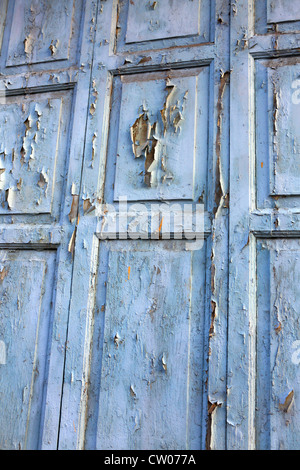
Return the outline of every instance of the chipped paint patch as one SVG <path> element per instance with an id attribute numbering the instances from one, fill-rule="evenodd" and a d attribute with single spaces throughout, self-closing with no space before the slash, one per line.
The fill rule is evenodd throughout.
<path id="1" fill-rule="evenodd" d="M 78 215 L 79 205 L 79 195 L 73 195 L 72 198 L 72 203 L 69 215 L 69 220 L 72 224 L 75 221 Z"/>
<path id="2" fill-rule="evenodd" d="M 284 412 L 287 413 L 289 410 L 293 402 L 294 398 L 294 392 L 292 389 L 286 396 L 280 399 L 279 404 L 279 409 Z"/>
<path id="3" fill-rule="evenodd" d="M 90 114 L 93 116 L 96 110 L 96 107 L 98 99 L 98 92 L 96 88 L 96 82 L 97 81 L 93 80 L 92 85 L 92 96 L 94 101 L 91 103 L 90 108 Z"/>
<path id="4" fill-rule="evenodd" d="M 177 88 L 168 78 L 165 85 L 166 97 L 162 109 L 157 112 L 156 120 L 153 121 L 149 112 L 143 104 L 142 111 L 130 129 L 130 135 L 132 143 L 132 148 L 135 158 L 145 157 L 144 182 L 146 186 L 151 187 L 158 185 L 158 168 L 162 174 L 160 182 L 170 184 L 173 179 L 173 175 L 167 170 L 167 157 L 166 153 L 167 141 L 168 132 L 177 136 L 180 132 L 181 126 L 184 119 L 185 105 L 188 94 L 188 89 L 179 97 L 176 92 Z"/>
<path id="5" fill-rule="evenodd" d="M 206 441 L 205 442 L 206 446 L 206 450 L 211 450 L 212 429 L 213 425 L 213 416 L 217 408 L 221 406 L 222 404 L 218 402 L 212 402 L 208 399 L 207 413 L 208 417 L 207 422 Z"/>
<path id="6" fill-rule="evenodd" d="M 48 178 L 44 171 L 40 172 L 39 179 L 37 184 L 40 188 L 44 190 L 46 196 L 46 194 L 48 186 Z M 17 184 L 17 188 L 20 190 L 22 182 L 22 180 L 21 178 Z M 20 185 L 20 181 L 21 179 L 21 183 Z"/>
<path id="7" fill-rule="evenodd" d="M 83 200 L 83 210 L 85 215 L 95 210 L 95 206 L 94 206 L 89 198 Z"/>
<path id="8" fill-rule="evenodd" d="M 71 253 L 72 257 L 74 255 L 75 243 L 76 237 L 77 227 L 75 227 L 70 239 L 68 246 L 68 252 Z"/>
<path id="9" fill-rule="evenodd" d="M 58 138 L 60 127 L 60 116 L 62 100 L 54 98 L 49 105 L 49 99 L 37 102 L 24 100 L 20 103 L 14 103 L 12 98 L 0 109 L 0 202 L 2 211 L 23 212 L 49 212 L 52 204 L 52 191 L 56 165 Z"/>
<path id="10" fill-rule="evenodd" d="M 2 283 L 5 277 L 6 277 L 8 273 L 8 269 L 4 267 L 3 267 L 1 271 L 0 269 L 0 280 Z"/>
<path id="11" fill-rule="evenodd" d="M 58 39 L 54 41 L 52 40 L 50 45 L 49 48 L 52 56 L 54 56 L 56 53 L 59 45 L 59 41 Z"/>
<path id="12" fill-rule="evenodd" d="M 223 200 L 224 196 L 223 184 L 221 176 L 222 172 L 221 171 L 221 142 L 222 126 L 223 104 L 223 99 L 226 87 L 229 82 L 230 72 L 221 72 L 221 75 L 219 87 L 219 92 L 217 104 L 217 113 L 218 111 L 217 120 L 216 150 L 217 161 L 216 164 L 216 171 L 215 194 L 215 203 L 213 213 L 214 211 L 215 216 Z"/>

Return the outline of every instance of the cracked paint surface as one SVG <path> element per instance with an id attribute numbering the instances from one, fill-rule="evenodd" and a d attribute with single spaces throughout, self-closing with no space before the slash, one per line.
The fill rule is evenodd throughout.
<path id="1" fill-rule="evenodd" d="M 164 38 L 178 37 L 197 34 L 199 29 L 199 0 L 160 0 L 154 1 L 144 0 L 140 0 L 135 2 L 129 2 L 129 11 L 127 25 L 126 42 L 129 43 Z"/>
<path id="2" fill-rule="evenodd" d="M 43 390 L 46 366 L 45 356 L 47 350 L 53 281 L 55 262 L 55 254 L 48 251 L 38 253 L 31 250 L 16 251 L 0 250 L 0 273 L 6 273 L 5 277 L 0 277 L 1 291 L 0 306 L 1 310 L 0 323 L 0 360 L 1 374 L 0 383 L 1 417 L 6 426 L 1 426 L 0 433 L 0 446 L 2 450 L 9 449 L 17 450 L 37 447 L 39 439 L 39 421 L 41 417 Z"/>
<path id="3" fill-rule="evenodd" d="M 300 406 L 300 385 L 298 375 L 299 361 L 294 359 L 293 353 L 298 354 L 298 338 L 299 324 L 298 311 L 300 307 L 299 300 L 299 267 L 300 247 L 298 239 L 284 240 L 259 240 L 258 245 L 258 299 L 257 356 L 257 396 L 256 400 L 257 442 L 258 448 L 287 449 L 297 448 L 299 441 L 298 421 Z M 267 295 L 261 294 L 266 291 Z"/>
<path id="4" fill-rule="evenodd" d="M 299 103 L 295 98 L 299 83 L 297 82 L 300 70 L 299 64 L 289 65 L 279 62 L 275 69 L 275 62 L 272 68 L 268 68 L 269 98 L 269 105 L 272 110 L 272 115 L 270 112 L 270 131 L 272 131 L 272 139 L 269 150 L 270 154 L 270 189 L 273 195 L 288 195 L 299 194 L 300 182 L 300 136 L 299 127 L 300 123 L 299 114 Z"/>
<path id="5" fill-rule="evenodd" d="M 38 102 L 25 102 L 21 104 L 10 103 L 2 106 L 0 112 L 0 120 L 1 124 L 0 133 L 0 212 L 29 212 L 34 213 L 43 211 L 50 212 L 51 202 L 51 191 L 49 195 L 49 187 L 53 190 L 54 173 L 56 158 L 56 151 L 59 133 L 59 126 L 61 107 L 61 99 L 55 99 Z"/>
<path id="6" fill-rule="evenodd" d="M 206 95 L 201 98 L 201 103 L 197 99 L 200 87 L 207 87 L 207 68 L 191 71 L 176 71 L 172 75 L 155 73 L 122 78 L 122 89 L 116 171 L 114 190 L 115 198 L 126 195 L 128 200 L 171 199 L 193 199 L 195 188 L 195 170 L 196 143 L 200 138 L 207 139 L 205 115 L 207 104 L 202 101 Z M 131 160 L 129 154 L 130 150 L 133 155 Z M 197 125 L 199 119 L 202 124 Z M 204 139 L 200 144 L 204 144 Z"/>
<path id="7" fill-rule="evenodd" d="M 183 95 L 176 99 L 176 86 L 171 81 L 167 80 L 166 85 L 167 96 L 163 107 L 157 114 L 158 120 L 151 124 L 149 115 L 147 110 L 143 108 L 143 113 L 139 116 L 133 125 L 130 130 L 133 151 L 135 158 L 145 157 L 145 167 L 144 182 L 148 187 L 157 185 L 157 179 L 159 174 L 162 183 L 166 182 L 170 185 L 174 177 L 167 169 L 165 161 L 167 158 L 164 140 L 168 132 L 175 134 L 180 132 L 180 125 L 184 118 L 185 99 L 187 99 L 188 89 Z M 161 175 L 159 171 L 159 165 L 162 173 Z"/>
<path id="8" fill-rule="evenodd" d="M 147 242 L 135 242 L 130 250 L 124 250 L 126 242 L 117 242 L 102 247 L 102 258 L 108 257 L 108 265 L 106 281 L 106 296 L 104 324 L 104 344 L 100 391 L 100 400 L 103 404 L 99 411 L 98 424 L 99 448 L 114 449 L 142 447 L 153 449 L 157 446 L 167 449 L 176 449 L 187 440 L 192 448 L 197 448 L 200 442 L 201 402 L 198 397 L 201 386 L 201 375 L 196 366 L 202 355 L 199 303 L 201 294 L 195 287 L 191 278 L 191 271 L 198 274 L 204 259 L 204 251 L 191 253 L 183 250 L 181 244 L 168 242 L 156 247 Z M 172 279 L 178 280 L 176 292 L 167 288 Z M 204 282 L 204 278 L 200 276 L 200 280 Z"/>
<path id="9" fill-rule="evenodd" d="M 71 28 L 73 13 L 73 2 L 68 0 L 53 0 L 50 2 L 46 0 L 16 0 L 13 13 L 12 28 L 13 34 L 11 34 L 8 49 L 8 54 L 7 65 L 19 65 L 29 63 L 36 63 L 62 59 L 67 59 L 69 52 L 69 44 L 71 33 Z"/>

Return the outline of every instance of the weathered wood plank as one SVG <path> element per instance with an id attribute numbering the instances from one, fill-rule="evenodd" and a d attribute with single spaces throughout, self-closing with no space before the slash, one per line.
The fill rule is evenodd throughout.
<path id="1" fill-rule="evenodd" d="M 254 209 L 254 151 L 253 140 L 254 122 L 253 118 L 254 80 L 253 60 L 249 53 L 247 39 L 251 35 L 253 15 L 252 2 L 245 0 L 241 0 L 237 5 L 232 1 L 231 10 L 231 71 L 230 94 L 230 195 L 229 244 L 229 311 L 228 334 L 228 378 L 227 417 L 227 449 L 255 449 L 255 441 L 255 323 L 256 319 L 255 300 L 256 296 L 255 285 L 255 238 L 249 231 L 249 223 L 250 211 Z"/>

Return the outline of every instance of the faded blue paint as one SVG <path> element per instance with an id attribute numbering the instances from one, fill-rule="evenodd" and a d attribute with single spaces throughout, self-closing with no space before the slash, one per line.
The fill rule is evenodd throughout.
<path id="1" fill-rule="evenodd" d="M 129 2 L 127 26 L 126 31 L 126 43 L 137 43 L 147 41 L 152 41 L 158 39 L 175 38 L 194 35 L 199 33 L 200 8 L 200 0 L 166 0 L 162 2 L 158 1 L 149 2 L 148 0 L 140 0 L 136 3 Z"/>
<path id="2" fill-rule="evenodd" d="M 299 329 L 299 164 L 299 8 L 297 2 L 265 0 L 165 0 L 132 2 L 128 0 L 21 1 L 2 0 L 0 15 L 0 305 L 0 342 L 1 448 L 86 449 L 264 449 L 299 448 L 299 381 L 297 376 Z M 115 203 L 119 196 L 126 196 L 131 203 L 176 202 L 181 209 L 186 202 L 204 204 L 205 243 L 198 251 L 188 251 L 184 240 L 125 240 L 101 241 L 100 203 Z"/>
<path id="3" fill-rule="evenodd" d="M 36 252 L 30 250 L 25 253 L 19 250 L 13 252 L 6 250 L 1 250 L 0 256 L 1 288 L 1 311 L 0 324 L 2 352 L 1 357 L 0 393 L 1 411 L 0 444 L 1 449 L 34 449 L 38 447 L 40 438 L 39 430 L 43 405 L 43 390 L 46 372 L 49 330 L 51 325 L 51 300 L 53 288 L 55 261 L 55 253 L 50 251 Z"/>
<path id="4" fill-rule="evenodd" d="M 267 15 L 268 23 L 280 23 L 284 22 L 300 20 L 300 6 L 298 2 L 291 2 L 288 0 L 267 0 Z"/>
<path id="5" fill-rule="evenodd" d="M 7 65 L 12 66 L 55 61 L 69 58 L 69 44 L 72 31 L 72 25 L 74 2 L 67 0 L 55 0 L 50 2 L 47 0 L 15 0 L 14 5 L 12 23 L 11 27 L 13 32 L 10 37 L 8 48 Z"/>
<path id="6" fill-rule="evenodd" d="M 298 278 L 299 224 L 298 218 L 299 206 L 298 122 L 297 85 L 299 62 L 298 37 L 294 32 L 298 29 L 299 9 L 297 2 L 273 1 L 264 2 L 244 0 L 232 3 L 231 42 L 231 77 L 230 126 L 231 130 L 230 149 L 230 217 L 229 238 L 230 242 L 228 364 L 227 433 L 227 445 L 229 449 L 298 449 L 300 444 L 299 435 L 296 429 L 299 417 L 297 364 L 292 361 L 300 332 L 297 316 L 299 300 Z"/>
<path id="7" fill-rule="evenodd" d="M 258 240 L 257 247 L 258 286 L 257 325 L 257 399 L 256 407 L 257 433 L 257 447 L 261 449 L 298 449 L 300 440 L 299 429 L 299 391 L 299 342 L 299 320 L 298 316 L 300 295 L 299 288 L 299 239 L 287 240 L 275 239 L 273 240 Z"/>
<path id="8" fill-rule="evenodd" d="M 106 271 L 106 295 L 105 304 L 96 304 L 104 330 L 101 368 L 100 389 L 96 388 L 98 369 L 99 361 L 93 364 L 91 384 L 95 391 L 99 407 L 96 433 L 97 437 L 97 448 L 110 449 L 141 448 L 155 449 L 159 448 L 172 449 L 199 448 L 201 441 L 203 370 L 203 319 L 205 280 L 204 275 L 205 249 L 195 252 L 185 251 L 185 242 L 164 242 L 157 245 L 156 241 L 131 242 L 129 251 L 126 242 L 110 242 L 100 253 L 101 257 L 104 249 L 109 250 Z M 97 409 L 97 403 L 90 402 L 92 410 Z M 101 330 L 96 329 L 94 343 Z M 90 438 L 86 444 L 91 445 L 93 436 L 89 434 Z M 92 432 L 92 423 L 87 429 Z M 176 289 L 169 288 L 176 284 Z"/>
<path id="9" fill-rule="evenodd" d="M 56 0 L 50 2 L 1 0 L 0 15 L 0 174 L 1 213 L 0 218 L 0 356 L 0 447 L 4 449 L 36 449 L 57 447 L 71 282 L 73 260 L 69 242 L 74 232 L 75 222 L 71 223 L 69 217 L 74 192 L 79 191 L 84 143 L 84 124 L 76 117 L 86 116 L 90 81 L 89 64 L 93 45 L 91 23 L 95 10 L 95 2 L 79 0 L 73 2 Z"/>
<path id="10" fill-rule="evenodd" d="M 174 449 L 225 448 L 227 261 L 223 254 L 227 252 L 228 134 L 228 84 L 229 56 L 228 27 L 229 11 L 227 2 L 218 1 L 216 7 L 221 17 L 216 16 L 213 3 L 204 0 L 199 2 L 188 0 L 184 5 L 199 5 L 199 35 L 195 35 L 193 23 L 186 17 L 182 18 L 191 29 L 190 36 L 178 34 L 176 23 L 172 20 L 173 31 L 166 33 L 161 8 L 173 14 L 178 6 L 159 2 L 153 10 L 158 28 L 149 41 L 126 42 L 133 31 L 126 33 L 127 25 L 137 20 L 144 3 L 135 7 L 126 0 L 117 6 L 111 1 L 99 2 L 87 130 L 82 185 L 81 216 L 77 227 L 73 282 L 60 435 L 60 448 L 123 448 L 128 449 L 163 448 Z M 100 202 L 113 203 L 120 196 L 127 196 L 130 202 L 146 203 L 172 200 L 183 207 L 184 202 L 203 202 L 205 206 L 206 242 L 199 252 L 191 253 L 186 250 L 185 243 L 158 240 L 134 242 L 130 238 L 119 242 L 100 242 L 102 220 L 96 216 Z M 155 148 L 159 159 L 165 157 L 166 168 L 170 165 L 173 178 L 160 180 L 146 178 L 145 160 L 155 139 L 159 142 Z M 117 33 L 110 43 L 112 18 L 116 22 Z M 186 101 L 187 117 L 181 105 L 182 96 Z M 174 111 L 175 120 L 163 119 Z M 193 314 L 187 319 L 188 301 Z M 203 47 L 189 47 L 197 43 L 207 42 Z M 127 21 L 128 8 L 135 15 Z M 156 380 L 151 384 L 151 366 Z M 154 269 L 154 265 L 160 267 L 160 275 Z M 157 127 L 151 136 L 151 130 L 156 122 Z"/>

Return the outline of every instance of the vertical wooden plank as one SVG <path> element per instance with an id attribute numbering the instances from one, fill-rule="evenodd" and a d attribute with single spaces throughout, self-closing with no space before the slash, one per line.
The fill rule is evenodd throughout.
<path id="1" fill-rule="evenodd" d="M 57 449 L 58 440 L 68 321 L 74 249 L 78 208 L 78 203 L 90 85 L 94 28 L 92 19 L 96 9 L 96 2 L 91 0 L 40 2 L 34 0 L 21 2 L 12 0 L 8 2 L 8 12 L 6 20 L 6 2 L 1 2 L 1 18 L 0 33 L 1 41 L 5 20 L 1 59 L 1 89 L 5 91 L 1 115 L 1 188 L 0 245 L 6 249 L 23 250 L 36 250 L 37 256 L 42 251 L 56 250 L 53 307 L 49 337 L 43 336 L 42 341 L 47 353 L 44 375 L 40 367 L 40 378 L 34 378 L 35 384 L 41 380 L 45 395 L 38 389 L 37 401 L 29 386 L 29 395 L 24 394 L 25 402 L 35 415 L 33 425 L 29 419 L 24 438 L 29 448 Z M 9 359 L 2 339 L 1 363 Z M 31 292 L 36 303 L 39 279 Z M 24 433 L 24 412 L 20 420 L 20 435 Z M 46 284 L 43 288 L 47 292 L 51 286 L 45 274 Z M 34 342 L 31 329 L 26 340 L 30 343 Z M 34 264 L 32 270 L 33 283 L 36 278 Z M 25 298 L 30 289 L 24 291 Z M 41 314 L 40 325 L 44 322 Z M 6 194 L 8 201 L 2 199 Z"/>
<path id="2" fill-rule="evenodd" d="M 257 327 L 256 331 L 257 343 L 257 349 L 256 353 L 257 361 L 256 386 L 256 411 L 255 415 L 256 421 L 256 449 L 270 449 L 270 410 L 271 406 L 270 399 L 271 370 L 270 349 L 270 325 L 271 321 L 270 316 L 270 278 L 271 274 L 270 253 L 266 246 L 266 241 L 262 240 L 258 240 L 257 245 L 257 274 L 258 278 L 257 287 Z"/>
<path id="3" fill-rule="evenodd" d="M 209 107 L 211 111 L 209 154 L 213 156 L 208 169 L 208 208 L 212 218 L 212 235 L 208 238 L 207 249 L 206 280 L 207 284 L 206 305 L 206 334 L 207 362 L 204 366 L 206 370 L 206 392 L 204 398 L 205 419 L 202 426 L 206 429 L 202 444 L 203 448 L 215 450 L 226 449 L 226 403 L 227 337 L 228 263 L 228 220 L 229 198 L 229 108 L 230 69 L 229 56 L 229 25 L 230 19 L 227 1 L 216 1 L 212 7 L 212 26 L 217 52 L 216 58 L 211 65 L 210 90 L 210 98 Z"/>
<path id="4" fill-rule="evenodd" d="M 293 125 L 298 119 L 294 101 L 297 87 L 298 52 L 294 45 L 295 34 L 288 34 L 297 28 L 297 12 L 292 8 L 288 10 L 283 8 L 284 2 L 256 2 L 248 1 L 232 2 L 231 41 L 231 61 L 232 77 L 231 100 L 231 160 L 230 271 L 229 285 L 228 384 L 227 444 L 229 449 L 267 449 L 294 448 L 297 444 L 297 431 L 293 428 L 298 410 L 297 392 L 298 382 L 295 378 L 295 366 L 292 362 L 292 346 L 298 332 L 298 326 L 294 316 L 297 306 L 297 269 L 295 265 L 298 255 L 298 240 L 299 232 L 297 218 L 299 203 L 297 179 L 299 173 L 296 159 L 298 130 Z M 279 23 L 274 27 L 267 26 L 274 21 Z M 286 33 L 278 38 L 278 31 Z M 256 134 L 256 147 L 252 144 Z M 293 281 L 289 278 L 292 271 Z"/>
<path id="5" fill-rule="evenodd" d="M 95 277 L 98 260 L 98 240 L 95 234 L 97 222 L 94 211 L 90 211 L 88 217 L 83 217 L 86 207 L 85 201 L 90 203 L 89 209 L 98 202 L 99 194 L 98 180 L 99 172 L 95 170 L 92 157 L 93 153 L 93 138 L 95 134 L 94 153 L 95 162 L 99 163 L 99 145 L 101 149 L 101 155 L 105 154 L 105 139 L 102 140 L 102 123 L 104 136 L 108 128 L 109 96 L 110 96 L 109 75 L 97 55 L 98 48 L 94 48 L 92 55 L 88 54 L 86 59 L 88 68 L 91 72 L 86 79 L 82 78 L 84 86 L 84 96 L 78 102 L 78 115 L 84 112 L 87 117 L 87 129 L 84 129 L 84 136 L 75 134 L 79 128 L 75 127 L 74 144 L 73 150 L 75 160 L 84 155 L 85 165 L 78 178 L 73 179 L 74 193 L 78 198 L 78 213 L 79 217 L 73 224 L 76 241 L 74 248 L 74 262 L 68 333 L 68 345 L 65 364 L 59 442 L 59 449 L 82 449 L 84 445 L 84 432 L 86 424 L 86 407 L 91 339 L 91 331 L 93 322 L 95 285 Z M 110 37 L 111 27 L 111 14 L 112 2 L 103 2 L 93 1 L 86 10 L 86 33 L 88 37 L 92 33 L 91 41 L 95 45 Z M 93 123 L 97 116 L 100 120 L 99 125 L 91 129 L 91 120 Z M 104 43 L 108 55 L 108 43 Z M 88 180 L 84 175 L 88 170 Z M 105 163 L 101 158 L 100 165 Z M 100 172 L 101 178 L 105 176 Z M 84 111 L 79 108 L 84 106 Z"/>
<path id="6" fill-rule="evenodd" d="M 93 20 L 96 10 L 96 1 L 88 0 L 84 3 L 81 26 L 82 30 L 79 59 L 81 66 L 75 90 L 72 125 L 70 134 L 69 165 L 66 179 L 64 199 L 62 205 L 60 221 L 64 226 L 64 237 L 59 250 L 59 261 L 57 275 L 57 288 L 55 302 L 55 318 L 51 341 L 52 347 L 50 352 L 49 371 L 45 409 L 43 422 L 42 449 L 56 449 L 59 441 L 59 435 L 61 404 L 66 351 L 68 347 L 67 340 L 67 329 L 69 321 L 69 311 L 74 249 L 77 227 L 78 215 L 76 207 L 80 189 L 82 163 L 85 141 L 85 122 L 88 111 L 93 42 Z M 73 211 L 71 212 L 73 200 Z"/>
<path id="7" fill-rule="evenodd" d="M 253 83 L 254 79 L 253 70 L 253 60 L 250 56 L 246 39 L 252 34 L 253 4 L 252 0 L 242 0 L 238 2 L 231 2 L 231 76 L 230 99 L 230 203 L 229 248 L 229 295 L 228 372 L 227 425 L 227 443 L 228 449 L 253 449 L 255 445 L 254 419 L 255 413 L 255 302 L 256 295 L 255 288 L 255 238 L 249 231 L 249 218 L 250 210 L 254 208 L 254 183 L 253 106 L 254 94 Z"/>

